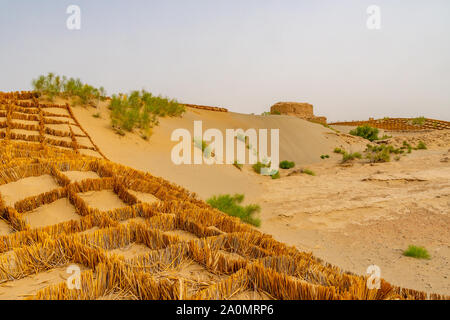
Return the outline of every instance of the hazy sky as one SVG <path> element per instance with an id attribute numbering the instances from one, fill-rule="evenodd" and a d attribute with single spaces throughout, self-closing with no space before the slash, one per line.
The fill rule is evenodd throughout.
<path id="1" fill-rule="evenodd" d="M 227 107 L 232 111 L 246 113 L 261 113 L 278 101 L 296 101 L 313 103 L 316 114 L 326 116 L 331 120 L 365 119 L 369 117 L 400 116 L 410 117 L 421 116 L 450 120 L 450 0 L 339 0 L 119 0 L 66 1 L 62 0 L 0 0 L 0 91 L 31 89 L 31 79 L 49 71 L 75 77 L 97 86 L 103 85 L 109 93 L 144 88 L 154 93 L 173 97 L 183 102 Z M 81 7 L 81 31 L 71 31 L 66 28 L 66 9 L 71 3 Z M 366 25 L 368 5 L 378 5 L 381 9 L 381 30 L 369 30 Z"/>

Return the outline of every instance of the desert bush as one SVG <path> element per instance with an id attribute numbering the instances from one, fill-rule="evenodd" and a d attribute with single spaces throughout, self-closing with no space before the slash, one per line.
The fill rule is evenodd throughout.
<path id="1" fill-rule="evenodd" d="M 305 174 L 312 175 L 310 176 L 314 176 L 316 175 L 312 170 L 308 169 L 302 169 L 302 170 L 301 172 Z"/>
<path id="2" fill-rule="evenodd" d="M 411 245 L 410 245 L 407 250 L 406 249 L 403 253 L 403 255 L 410 257 L 421 259 L 430 259 L 430 255 L 426 249 L 422 247 Z"/>
<path id="3" fill-rule="evenodd" d="M 231 216 L 240 218 L 244 222 L 256 226 L 260 226 L 261 222 L 259 218 L 253 216 L 260 211 L 260 206 L 255 204 L 251 204 L 246 206 L 241 205 L 244 199 L 244 194 L 236 194 L 232 196 L 228 195 L 224 195 L 214 196 L 207 200 L 207 202 L 210 206 L 219 210 Z"/>
<path id="4" fill-rule="evenodd" d="M 374 152 L 368 153 L 366 157 L 369 161 L 373 163 L 390 162 L 390 154 L 388 150 L 389 149 L 383 149 L 385 150 Z"/>
<path id="5" fill-rule="evenodd" d="M 282 169 L 290 169 L 294 167 L 295 167 L 295 163 L 290 161 L 285 160 L 280 162 L 279 167 Z"/>
<path id="6" fill-rule="evenodd" d="M 409 154 L 410 153 L 411 153 L 413 148 L 412 147 L 409 143 L 406 142 L 408 141 L 403 141 L 403 147 L 400 148 L 403 149 L 407 149 Z"/>
<path id="7" fill-rule="evenodd" d="M 357 159 L 362 159 L 362 157 L 361 153 L 357 152 L 353 153 L 349 153 L 345 152 L 341 155 L 343 156 L 342 161 L 342 163 L 347 163 L 345 162 L 351 161 Z"/>
<path id="8" fill-rule="evenodd" d="M 144 90 L 140 91 L 133 91 L 129 96 L 121 95 L 113 95 L 109 107 L 111 111 L 111 119 L 113 127 L 119 127 L 127 131 L 131 131 L 135 128 L 144 130 L 148 130 L 159 124 L 158 117 L 163 117 L 168 116 L 172 117 L 177 116 L 181 116 L 185 109 L 184 105 L 180 104 L 175 100 L 154 96 L 150 93 Z"/>
<path id="9" fill-rule="evenodd" d="M 343 149 L 339 148 L 335 148 L 334 151 L 334 153 L 341 154 L 345 153 L 345 151 Z"/>
<path id="10" fill-rule="evenodd" d="M 419 117 L 412 119 L 411 123 L 414 125 L 422 126 L 423 125 L 426 123 L 426 118 L 422 116 L 420 117 Z"/>
<path id="11" fill-rule="evenodd" d="M 326 159 L 331 157 L 328 155 L 321 155 L 321 159 Z"/>
<path id="12" fill-rule="evenodd" d="M 423 150 L 427 149 L 426 144 L 422 141 L 420 141 L 417 146 L 416 149 L 419 150 Z"/>
<path id="13" fill-rule="evenodd" d="M 270 164 L 264 164 L 258 161 L 257 163 L 252 166 L 252 167 L 254 171 L 255 172 L 259 174 L 261 173 L 261 170 L 262 168 L 266 168 L 270 167 Z"/>
<path id="14" fill-rule="evenodd" d="M 378 138 L 378 134 L 379 132 L 378 128 L 374 128 L 367 125 L 363 125 L 365 126 L 360 126 L 355 129 L 350 131 L 350 134 L 355 136 L 359 136 L 372 142 L 372 141 L 380 139 Z"/>
<path id="15" fill-rule="evenodd" d="M 193 139 L 194 145 L 196 147 L 204 152 L 208 146 L 207 142 L 205 141 L 200 137 L 197 137 Z"/>
<path id="16" fill-rule="evenodd" d="M 406 147 L 409 153 L 411 153 L 412 148 L 405 140 L 401 148 L 396 148 L 391 145 L 378 145 L 373 146 L 368 143 L 366 151 L 366 157 L 369 161 L 373 163 L 380 162 L 390 162 L 390 155 L 393 154 L 399 155 L 400 154 L 404 154 Z"/>
<path id="17" fill-rule="evenodd" d="M 276 173 L 271 175 L 271 178 L 274 179 L 280 179 L 281 177 L 280 178 L 280 173 L 278 170 Z"/>
<path id="18" fill-rule="evenodd" d="M 57 95 L 66 98 L 76 98 L 75 104 L 76 103 L 83 105 L 89 104 L 97 101 L 106 99 L 106 92 L 103 87 L 97 88 L 87 84 L 82 83 L 81 79 L 68 78 L 65 76 L 60 76 L 53 73 L 48 73 L 47 76 L 41 75 L 36 79 L 32 79 L 33 90 L 47 96 L 52 101 Z"/>

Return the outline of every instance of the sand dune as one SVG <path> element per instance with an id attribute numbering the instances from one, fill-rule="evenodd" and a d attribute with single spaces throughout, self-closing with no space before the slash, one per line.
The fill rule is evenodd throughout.
<path id="1" fill-rule="evenodd" d="M 95 109 L 77 108 L 73 109 L 76 116 L 108 158 L 141 170 L 149 171 L 155 175 L 163 177 L 195 192 L 205 199 L 215 194 L 228 193 L 244 193 L 250 198 L 258 195 L 262 191 L 252 172 L 241 172 L 231 165 L 174 165 L 171 160 L 171 149 L 178 143 L 170 141 L 170 136 L 175 129 L 182 128 L 189 130 L 193 134 L 193 122 L 197 120 L 203 120 L 203 131 L 210 128 L 216 128 L 222 131 L 225 137 L 225 129 L 280 129 L 280 159 L 294 161 L 300 166 L 318 162 L 322 154 L 331 154 L 335 147 L 342 147 L 356 151 L 362 149 L 365 143 L 362 139 L 337 133 L 321 125 L 312 123 L 295 117 L 274 115 L 270 116 L 259 116 L 234 113 L 230 112 L 226 113 L 188 108 L 182 118 L 160 118 L 160 125 L 154 128 L 153 133 L 149 141 L 144 140 L 135 134 L 128 134 L 123 137 L 119 136 L 112 131 L 109 118 L 109 111 L 105 104 L 100 104 L 97 111 L 102 115 L 100 120 L 91 116 Z"/>

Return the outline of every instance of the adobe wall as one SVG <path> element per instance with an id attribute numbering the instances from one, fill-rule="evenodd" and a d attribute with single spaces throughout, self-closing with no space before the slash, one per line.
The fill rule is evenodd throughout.
<path id="1" fill-rule="evenodd" d="M 308 103 L 290 102 L 279 102 L 271 107 L 271 114 L 278 112 L 284 115 L 296 116 L 305 120 L 319 123 L 326 124 L 328 118 L 324 117 L 318 117 L 314 115 L 313 109 L 313 105 Z"/>

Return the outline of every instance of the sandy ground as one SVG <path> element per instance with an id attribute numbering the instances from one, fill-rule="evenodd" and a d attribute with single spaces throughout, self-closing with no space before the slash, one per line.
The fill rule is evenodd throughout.
<path id="1" fill-rule="evenodd" d="M 52 176 L 48 175 L 43 175 L 38 177 L 28 177 L 11 183 L 5 184 L 0 186 L 0 193 L 5 204 L 13 207 L 16 202 L 24 199 L 28 197 L 34 196 L 59 188 L 58 184 L 56 182 Z"/>
<path id="2" fill-rule="evenodd" d="M 309 251 L 329 262 L 355 273 L 365 274 L 368 265 L 377 264 L 381 269 L 383 278 L 398 285 L 424 291 L 450 294 L 450 219 L 449 215 L 450 199 L 450 178 L 448 133 L 428 134 L 419 137 L 415 134 L 404 134 L 407 140 L 415 143 L 421 139 L 430 144 L 431 150 L 415 151 L 398 161 L 374 165 L 357 163 L 351 166 L 339 166 L 340 157 L 332 152 L 335 147 L 342 147 L 351 152 L 360 151 L 367 142 L 335 132 L 322 126 L 286 116 L 276 116 L 264 117 L 231 113 L 226 114 L 207 111 L 189 110 L 183 118 L 163 119 L 148 142 L 133 133 L 121 138 L 111 130 L 108 113 L 104 106 L 97 109 L 74 108 L 75 114 L 100 148 L 109 159 L 165 178 L 198 193 L 201 198 L 205 199 L 212 195 L 224 193 L 245 193 L 247 203 L 257 203 L 261 205 L 262 231 L 271 234 L 277 239 L 305 251 Z M 248 165 L 242 172 L 230 165 L 210 166 L 174 166 L 170 159 L 170 150 L 176 143 L 170 141 L 170 133 L 177 128 L 192 130 L 192 121 L 201 119 L 205 128 L 280 128 L 280 158 L 296 161 L 297 169 L 307 167 L 315 172 L 316 176 L 301 174 L 288 177 L 283 173 L 281 179 L 275 180 L 255 174 Z M 432 256 L 431 260 L 419 260 L 402 256 L 402 251 L 412 244 L 423 246 L 428 249 Z M 402 134 L 394 134 L 393 142 L 403 142 Z M 91 115 L 99 111 L 102 118 L 98 120 Z M 330 159 L 320 160 L 322 154 L 331 155 Z"/>
<path id="3" fill-rule="evenodd" d="M 0 285 L 0 300 L 13 300 L 24 299 L 35 294 L 40 290 L 52 285 L 64 282 L 72 275 L 67 272 L 67 266 L 55 268 L 48 271 L 42 272 L 17 280 L 13 282 L 7 282 Z M 83 272 L 87 269 L 81 266 L 80 267 Z"/>
<path id="4" fill-rule="evenodd" d="M 65 171 L 64 174 L 65 175 L 69 178 L 71 182 L 79 182 L 86 179 L 99 179 L 100 177 L 96 172 L 90 171 Z"/>
<path id="5" fill-rule="evenodd" d="M 337 156 L 309 167 L 317 176 L 302 175 L 292 176 L 272 181 L 267 179 L 263 182 L 264 196 L 254 200 L 262 205 L 262 225 L 261 230 L 274 235 L 276 239 L 313 253 L 326 261 L 358 274 L 364 274 L 368 266 L 374 264 L 381 268 L 382 277 L 395 284 L 424 291 L 450 294 L 450 163 L 443 160 L 449 155 L 446 150 L 415 151 L 398 162 L 371 165 L 367 164 L 355 164 L 350 167 L 339 166 Z M 403 256 L 402 252 L 410 245 L 425 246 L 432 256 L 431 260 L 420 260 Z"/>
<path id="6" fill-rule="evenodd" d="M 133 195 L 140 201 L 151 204 L 152 203 L 159 202 L 159 199 L 154 196 L 154 195 L 147 193 L 136 191 L 129 189 L 128 192 Z"/>
<path id="7" fill-rule="evenodd" d="M 63 198 L 49 204 L 41 206 L 34 210 L 23 215 L 25 220 L 32 228 L 36 228 L 48 226 L 71 220 L 80 220 L 80 216 L 76 212 L 75 207 L 71 204 L 67 198 Z"/>
<path id="8" fill-rule="evenodd" d="M 126 205 L 117 195 L 113 190 L 101 190 L 99 191 L 91 191 L 77 194 L 91 207 L 98 209 L 102 211 L 106 211 L 111 210 L 118 208 L 125 207 Z"/>

